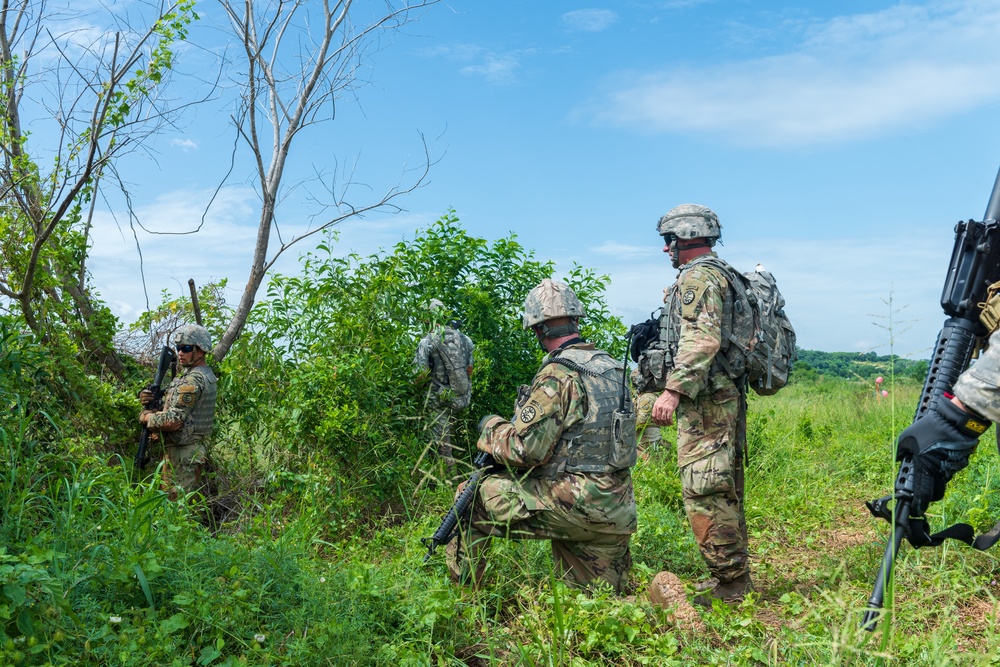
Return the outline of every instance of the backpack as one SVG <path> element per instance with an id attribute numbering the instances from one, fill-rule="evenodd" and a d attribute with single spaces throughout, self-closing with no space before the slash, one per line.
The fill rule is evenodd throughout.
<path id="1" fill-rule="evenodd" d="M 654 311 L 651 315 L 651 318 L 641 323 L 633 325 L 629 330 L 626 336 L 629 341 L 629 353 L 632 360 L 638 362 L 641 354 L 648 348 L 651 343 L 659 338 L 660 314 Z"/>
<path id="2" fill-rule="evenodd" d="M 468 406 L 471 398 L 471 382 L 463 359 L 461 333 L 453 328 L 446 328 L 436 349 L 438 356 L 444 365 L 451 393 L 450 404 L 453 409 L 459 410 Z"/>
<path id="3" fill-rule="evenodd" d="M 741 273 L 721 259 L 710 257 L 701 261 L 722 271 L 730 286 L 731 297 L 725 300 L 723 319 L 723 340 L 720 352 L 716 359 L 728 377 L 737 380 L 745 374 L 749 385 L 758 395 L 771 396 L 786 385 L 797 355 L 796 348 L 796 334 L 784 310 L 785 301 L 772 274 L 758 265 L 756 271 Z"/>

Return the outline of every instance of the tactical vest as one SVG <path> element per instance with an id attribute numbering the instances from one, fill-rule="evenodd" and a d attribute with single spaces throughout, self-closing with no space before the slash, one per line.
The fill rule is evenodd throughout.
<path id="1" fill-rule="evenodd" d="M 674 367 L 674 359 L 679 349 L 681 318 L 681 295 L 678 287 L 685 272 L 695 267 L 700 263 L 701 257 L 711 257 L 711 255 L 704 255 L 686 264 L 673 288 L 668 295 L 666 303 L 661 312 L 658 340 L 644 352 L 639 364 L 639 374 L 643 382 L 638 391 L 663 390 L 667 376 Z M 730 321 L 733 304 L 732 290 L 726 289 L 723 301 L 723 323 Z M 713 361 L 711 372 L 717 372 L 717 362 Z"/>
<path id="2" fill-rule="evenodd" d="M 217 379 L 212 370 L 208 365 L 192 367 L 188 373 L 202 375 L 204 379 L 204 387 L 202 395 L 192 412 L 193 434 L 198 437 L 207 437 L 211 434 L 214 423 L 214 417 L 217 395 Z"/>
<path id="3" fill-rule="evenodd" d="M 533 472 L 545 476 L 556 476 L 564 472 L 597 473 L 608 473 L 632 467 L 636 461 L 636 449 L 634 415 L 631 428 L 622 429 L 617 440 L 614 432 L 615 414 L 619 407 L 622 393 L 623 367 L 604 351 L 568 348 L 549 360 L 548 364 L 556 363 L 577 371 L 587 396 L 588 411 L 584 419 L 562 433 L 550 459 L 545 465 L 537 467 Z"/>

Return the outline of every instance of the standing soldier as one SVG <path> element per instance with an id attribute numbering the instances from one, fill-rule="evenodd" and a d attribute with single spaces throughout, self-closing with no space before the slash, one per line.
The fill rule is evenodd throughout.
<path id="1" fill-rule="evenodd" d="M 546 278 L 526 296 L 522 326 L 532 329 L 547 354 L 531 385 L 519 389 L 513 419 L 492 415 L 482 418 L 477 449 L 490 454 L 507 472 L 490 475 L 481 481 L 468 524 L 447 549 L 449 570 L 457 581 L 479 584 L 485 569 L 484 557 L 491 537 L 550 540 L 557 573 L 573 586 L 586 587 L 599 578 L 620 593 L 626 591 L 631 563 L 629 541 L 636 528 L 636 509 L 630 470 L 636 459 L 634 422 L 615 423 L 623 389 L 623 366 L 605 352 L 584 341 L 578 333 L 578 321 L 586 313 L 570 286 Z"/>
<path id="2" fill-rule="evenodd" d="M 217 392 L 217 378 L 204 359 L 212 347 L 210 333 L 203 326 L 187 324 L 180 327 L 173 333 L 173 340 L 183 372 L 172 380 L 166 389 L 162 411 L 154 412 L 144 408 L 154 397 L 149 390 L 140 391 L 139 398 L 144 407 L 139 417 L 139 421 L 147 426 L 150 432 L 157 434 L 164 448 L 163 486 L 172 501 L 182 494 L 201 491 L 203 468 L 207 458 L 207 446 L 212 432 Z"/>
<path id="3" fill-rule="evenodd" d="M 722 271 L 702 261 L 717 254 L 711 250 L 722 233 L 716 213 L 703 206 L 686 203 L 671 210 L 659 220 L 657 230 L 664 240 L 663 251 L 670 254 L 673 267 L 681 270 L 675 283 L 670 289 L 660 323 L 660 339 L 640 356 L 639 369 L 645 386 L 655 387 L 660 393 L 653 406 L 653 422 L 663 425 L 673 425 L 676 416 L 678 431 L 677 453 L 685 508 L 698 547 L 713 578 L 698 586 L 706 592 L 694 599 L 702 605 L 710 605 L 712 597 L 728 602 L 738 602 L 753 588 L 748 564 L 748 539 L 744 511 L 745 389 L 728 377 L 716 358 L 723 340 L 723 311 L 734 299 Z"/>
<path id="4" fill-rule="evenodd" d="M 448 472 L 453 474 L 455 467 L 451 437 L 454 414 L 468 407 L 471 399 L 471 375 L 473 371 L 473 341 L 459 330 L 461 325 L 460 320 L 451 320 L 445 325 L 433 324 L 430 332 L 419 341 L 413 363 L 421 377 L 429 372 L 431 384 L 428 401 L 433 412 L 430 428 L 432 445 L 436 443 L 438 453 L 445 462 Z M 428 305 L 431 322 L 435 315 L 444 315 L 444 305 L 439 299 L 431 299 Z"/>

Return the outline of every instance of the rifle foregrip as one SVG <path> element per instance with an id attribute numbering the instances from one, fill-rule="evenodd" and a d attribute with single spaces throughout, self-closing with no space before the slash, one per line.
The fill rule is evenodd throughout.
<path id="1" fill-rule="evenodd" d="M 425 563 L 433 554 L 437 547 L 449 543 L 455 535 L 458 524 L 459 518 L 467 515 L 475 498 L 478 488 L 479 481 L 482 475 L 482 470 L 476 470 L 470 477 L 461 493 L 456 499 L 454 504 L 446 514 L 439 527 L 430 538 L 425 538 L 421 541 L 429 549 L 424 559 Z"/>
<path id="2" fill-rule="evenodd" d="M 944 393 L 951 391 L 959 376 L 967 367 L 976 344 L 978 332 L 978 323 L 962 318 L 952 317 L 947 320 L 939 334 L 930 362 L 927 375 L 915 415 L 915 420 L 921 418 Z"/>

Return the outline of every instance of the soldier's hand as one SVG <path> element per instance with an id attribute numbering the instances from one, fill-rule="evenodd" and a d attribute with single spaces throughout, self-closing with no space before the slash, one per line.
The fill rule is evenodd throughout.
<path id="1" fill-rule="evenodd" d="M 661 426 L 665 426 L 673 424 L 673 417 L 680 400 L 680 394 L 666 389 L 654 402 L 652 413 L 652 418 L 654 423 Z"/>
<path id="2" fill-rule="evenodd" d="M 925 415 L 905 429 L 898 438 L 897 461 L 907 456 L 913 459 L 914 483 L 911 514 L 916 517 L 922 516 L 930 503 L 943 498 L 945 487 L 955 473 L 966 467 L 970 456 L 978 444 L 978 438 L 992 423 L 969 412 L 950 401 L 942 398 Z"/>
<path id="3" fill-rule="evenodd" d="M 144 410 L 140 412 L 138 417 L 138 421 L 144 425 L 147 425 L 149 417 L 154 413 L 149 410 Z"/>
<path id="4" fill-rule="evenodd" d="M 154 400 L 154 396 L 153 392 L 148 389 L 143 389 L 139 392 L 138 396 L 140 403 L 145 406 L 152 402 Z"/>

